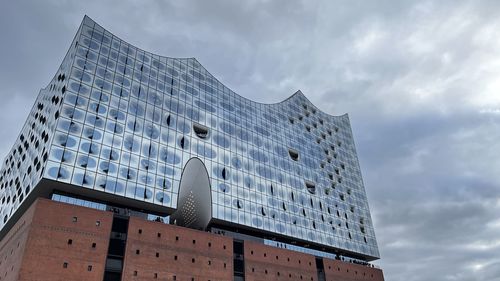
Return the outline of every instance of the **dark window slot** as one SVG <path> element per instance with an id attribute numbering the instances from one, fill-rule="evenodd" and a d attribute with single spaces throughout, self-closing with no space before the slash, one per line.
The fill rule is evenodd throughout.
<path id="1" fill-rule="evenodd" d="M 209 131 L 208 127 L 195 123 L 193 125 L 193 130 L 198 137 L 202 139 L 207 139 L 208 137 Z"/>
<path id="2" fill-rule="evenodd" d="M 292 160 L 297 161 L 299 160 L 299 155 L 298 151 L 297 151 L 293 149 L 289 149 L 288 151 L 290 156 Z"/>

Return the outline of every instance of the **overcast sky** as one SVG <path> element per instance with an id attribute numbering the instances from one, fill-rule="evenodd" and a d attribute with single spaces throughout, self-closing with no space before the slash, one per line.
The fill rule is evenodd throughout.
<path id="1" fill-rule="evenodd" d="M 195 57 L 213 74 L 240 95 L 261 102 L 272 103 L 282 101 L 299 89 L 322 110 L 333 115 L 349 113 L 382 258 L 377 263 L 383 268 L 387 281 L 480 280 L 500 280 L 500 1 L 322 1 L 262 1 L 111 1 L 104 4 L 85 1 L 1 1 L 0 11 L 0 156 L 4 157 L 18 135 L 40 88 L 45 86 L 54 75 L 84 15 L 88 15 L 117 36 L 143 49 L 171 57 Z"/>

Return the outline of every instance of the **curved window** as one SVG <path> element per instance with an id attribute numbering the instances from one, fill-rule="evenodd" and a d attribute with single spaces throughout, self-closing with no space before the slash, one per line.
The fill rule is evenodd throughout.
<path id="1" fill-rule="evenodd" d="M 288 152 L 292 160 L 297 161 L 298 161 L 299 157 L 299 155 L 298 151 L 295 150 L 290 148 L 289 147 Z"/>
<path id="2" fill-rule="evenodd" d="M 206 139 L 208 138 L 208 134 L 209 132 L 208 127 L 201 125 L 197 123 L 193 123 L 193 130 L 198 137 L 202 139 Z"/>
<path id="3" fill-rule="evenodd" d="M 221 172 L 222 177 L 225 181 L 226 180 L 229 178 L 229 174 L 227 170 L 225 169 L 227 168 L 223 168 Z"/>
<path id="4" fill-rule="evenodd" d="M 305 181 L 305 184 L 308 192 L 312 194 L 315 194 L 316 190 L 316 187 L 314 183 L 309 181 Z"/>

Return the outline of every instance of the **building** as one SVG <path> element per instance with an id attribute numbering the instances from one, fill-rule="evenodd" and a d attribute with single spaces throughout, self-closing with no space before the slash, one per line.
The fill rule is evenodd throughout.
<path id="1" fill-rule="evenodd" d="M 89 18 L 85 17 L 58 71 L 48 86 L 41 90 L 20 135 L 4 162 L 0 175 L 0 247 L 0 280 L 64 280 L 142 280 L 265 280 L 273 278 L 291 280 L 383 280 L 382 271 L 370 265 L 379 255 L 348 116 L 332 116 L 319 111 L 300 91 L 278 104 L 261 104 L 241 97 L 220 83 L 193 58 L 181 59 L 157 56 L 137 48 L 114 36 Z"/>

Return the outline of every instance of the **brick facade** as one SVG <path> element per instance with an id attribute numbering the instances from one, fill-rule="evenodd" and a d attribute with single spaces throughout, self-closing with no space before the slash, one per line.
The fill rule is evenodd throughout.
<path id="1" fill-rule="evenodd" d="M 61 280 L 103 280 L 113 220 L 113 213 L 42 199 L 37 199 L 0 243 L 0 281 L 21 280 L 56 281 Z M 231 237 L 150 221 L 130 216 L 124 257 L 122 281 L 135 280 L 218 281 L 233 281 L 233 241 Z M 274 280 L 318 281 L 315 256 L 285 249 L 268 246 L 254 241 L 244 241 L 244 264 L 245 280 L 251 281 Z M 323 258 L 326 281 L 384 281 L 383 275 L 380 269 Z"/>

